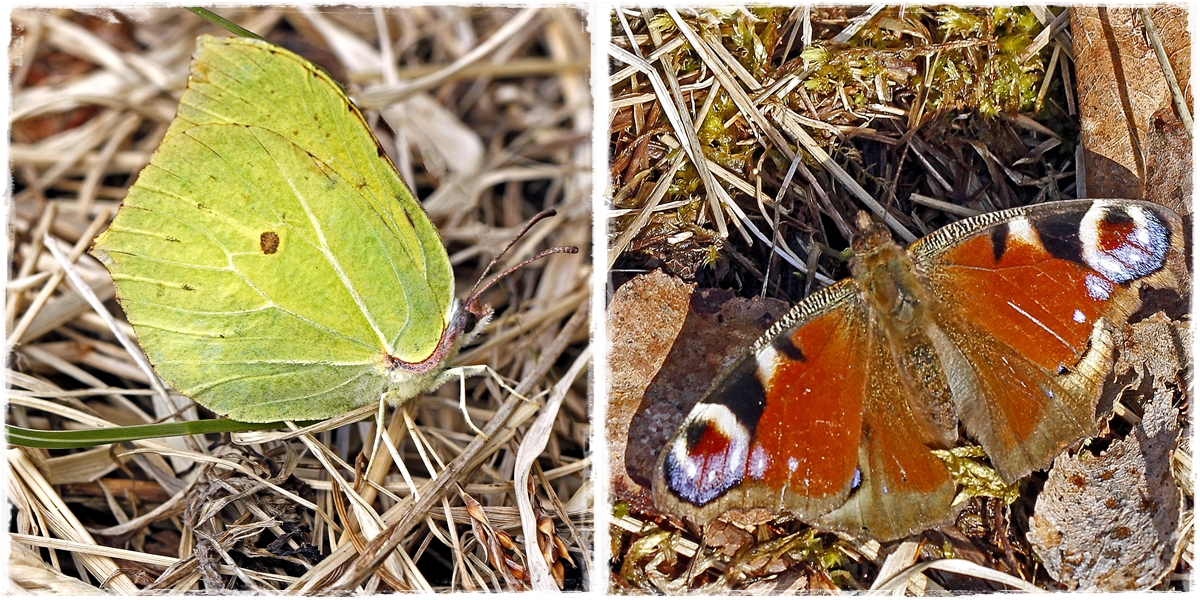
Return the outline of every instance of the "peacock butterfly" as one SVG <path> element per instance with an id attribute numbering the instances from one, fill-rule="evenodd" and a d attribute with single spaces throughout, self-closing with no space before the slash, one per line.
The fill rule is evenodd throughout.
<path id="1" fill-rule="evenodd" d="M 1113 334 L 1141 304 L 1140 287 L 1177 288 L 1184 245 L 1181 217 L 1160 205 L 1130 200 L 1076 200 L 1035 205 L 972 217 L 941 229 L 903 249 L 863 212 L 859 217 L 850 277 L 810 296 L 773 325 L 721 375 L 691 411 L 661 453 L 652 486 L 658 508 L 705 524 L 730 509 L 764 508 L 788 512 L 819 527 L 891 540 L 946 522 L 952 515 L 955 484 L 945 463 L 929 450 L 954 446 L 962 432 L 981 446 L 1002 478 L 1009 483 L 1046 466 L 1066 447 L 1097 432 L 1097 403 L 1114 359 Z"/>

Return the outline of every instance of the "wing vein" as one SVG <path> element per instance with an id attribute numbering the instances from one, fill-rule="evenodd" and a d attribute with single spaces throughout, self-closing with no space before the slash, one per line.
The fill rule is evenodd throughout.
<path id="1" fill-rule="evenodd" d="M 328 242 L 318 216 L 313 211 L 307 199 L 296 186 L 292 179 L 284 177 L 286 181 L 309 220 L 320 242 L 318 250 L 335 271 L 340 282 L 351 296 L 364 318 L 377 337 L 383 349 L 389 354 L 395 353 L 390 342 L 382 332 L 367 308 L 363 299 L 354 286 L 338 260 L 329 249 Z"/>

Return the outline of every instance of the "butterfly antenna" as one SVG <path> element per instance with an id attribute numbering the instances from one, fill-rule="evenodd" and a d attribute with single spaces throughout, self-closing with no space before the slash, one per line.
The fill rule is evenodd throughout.
<path id="1" fill-rule="evenodd" d="M 472 289 L 467 299 L 467 306 L 472 304 L 487 290 L 500 280 L 528 264 L 553 254 L 566 253 L 573 254 L 578 252 L 578 248 L 573 246 L 563 246 L 555 247 L 542 251 L 500 274 L 484 285 L 480 285 L 488 273 L 519 240 L 536 224 L 542 220 L 557 215 L 556 210 L 550 209 L 541 212 L 530 219 L 513 239 L 509 241 L 502 251 L 494 257 Z"/>

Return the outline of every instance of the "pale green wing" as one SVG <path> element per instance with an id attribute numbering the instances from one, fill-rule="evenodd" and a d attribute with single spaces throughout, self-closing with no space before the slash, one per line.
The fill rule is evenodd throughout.
<path id="1" fill-rule="evenodd" d="M 217 412 L 248 421 L 324 418 L 376 400 L 385 387 L 384 352 L 406 362 L 419 362 L 433 354 L 446 323 L 454 288 L 450 262 L 432 223 L 402 181 L 358 111 L 326 73 L 286 50 L 255 39 L 201 37 L 180 108 L 162 143 L 130 191 L 111 227 L 98 239 L 92 251 L 111 270 L 121 303 L 157 373 L 176 389 Z"/>

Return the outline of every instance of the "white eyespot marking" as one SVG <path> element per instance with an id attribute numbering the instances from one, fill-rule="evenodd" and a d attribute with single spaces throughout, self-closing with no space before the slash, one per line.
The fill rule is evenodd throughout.
<path id="1" fill-rule="evenodd" d="M 1041 240 L 1031 222 L 1025 217 L 1020 217 L 1007 223 L 1009 243 L 1016 242 L 1026 245 L 1037 247 L 1041 247 Z"/>
<path id="2" fill-rule="evenodd" d="M 780 357 L 778 352 L 774 347 L 767 345 L 758 351 L 755 357 L 757 368 L 757 376 L 765 391 L 769 388 L 769 383 L 779 363 Z"/>
<path id="3" fill-rule="evenodd" d="M 1086 321 L 1086 317 L 1081 310 L 1076 309 L 1073 314 L 1073 320 L 1078 323 L 1082 324 Z"/>
<path id="4" fill-rule="evenodd" d="M 681 431 L 672 442 L 670 451 L 664 463 L 665 474 L 671 491 L 684 500 L 697 505 L 703 505 L 713 500 L 741 481 L 746 469 L 750 438 L 749 431 L 725 405 L 698 402 L 689 414 Z M 724 439 L 726 445 L 722 452 L 695 455 L 691 451 L 689 439 L 696 433 L 706 436 L 714 435 Z"/>
<path id="5" fill-rule="evenodd" d="M 1163 266 L 1170 243 L 1170 231 L 1156 215 L 1137 205 L 1122 206 L 1111 203 L 1096 202 L 1086 213 L 1080 225 L 1079 235 L 1082 247 L 1082 257 L 1085 263 L 1113 283 L 1125 283 L 1150 274 Z"/>
<path id="6" fill-rule="evenodd" d="M 1105 301 L 1109 299 L 1113 291 L 1113 284 L 1109 281 L 1103 278 L 1093 274 L 1088 274 L 1085 278 L 1085 286 L 1090 297 L 1099 301 Z"/>
<path id="7" fill-rule="evenodd" d="M 684 477 L 690 480 L 696 480 L 699 474 L 700 468 L 699 464 L 691 459 L 687 449 L 687 441 L 685 436 L 677 436 L 672 444 L 671 451 L 671 457 L 674 461 L 675 468 L 679 470 Z"/>
<path id="8" fill-rule="evenodd" d="M 1157 224 L 1157 220 L 1152 217 L 1148 217 L 1144 210 L 1141 206 L 1129 206 L 1126 211 L 1134 221 L 1137 227 L 1131 236 L 1133 242 L 1144 247 L 1150 246 L 1152 242 L 1151 235 L 1152 221 Z"/>
<path id="9" fill-rule="evenodd" d="M 761 445 L 757 444 L 751 449 L 748 467 L 748 474 L 752 479 L 761 480 L 765 474 L 765 472 L 770 465 L 771 461 L 769 457 Z"/>

